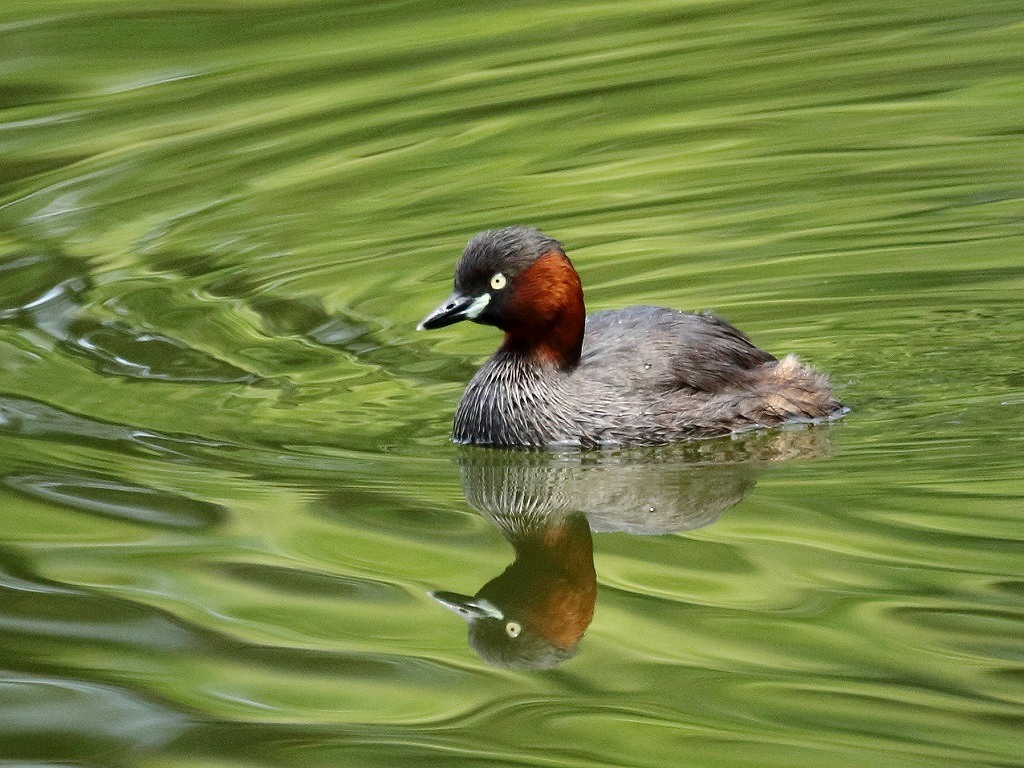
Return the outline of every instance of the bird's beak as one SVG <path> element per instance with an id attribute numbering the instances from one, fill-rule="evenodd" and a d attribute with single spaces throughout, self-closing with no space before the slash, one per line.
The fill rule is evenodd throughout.
<path id="1" fill-rule="evenodd" d="M 468 319 L 476 319 L 490 301 L 490 293 L 485 293 L 475 297 L 465 295 L 456 290 L 439 306 L 425 317 L 417 326 L 417 330 L 427 330 L 441 328 Z"/>
<path id="2" fill-rule="evenodd" d="M 503 612 L 487 599 L 469 596 L 451 592 L 439 591 L 431 591 L 430 595 L 445 607 L 459 615 L 467 621 L 471 621 L 487 617 L 499 619 L 505 618 Z"/>

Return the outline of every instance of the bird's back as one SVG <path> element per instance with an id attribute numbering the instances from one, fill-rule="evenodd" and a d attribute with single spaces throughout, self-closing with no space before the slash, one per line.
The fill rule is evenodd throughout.
<path id="1" fill-rule="evenodd" d="M 755 346 L 738 330 L 718 317 L 653 306 L 637 306 L 624 309 L 598 312 L 588 317 L 581 358 L 576 372 L 578 376 L 616 388 L 623 393 L 661 395 L 680 390 L 697 393 L 712 393 L 747 384 L 750 371 L 775 360 L 773 356 Z"/>
<path id="2" fill-rule="evenodd" d="M 601 403 L 603 409 L 617 411 L 611 428 L 601 425 L 596 442 L 649 443 L 712 436 L 793 421 L 820 420 L 841 415 L 843 411 L 825 377 L 790 355 L 780 360 L 751 343 L 740 331 L 718 317 L 650 306 L 640 306 L 596 313 L 588 318 L 581 361 L 569 378 L 582 404 Z"/>

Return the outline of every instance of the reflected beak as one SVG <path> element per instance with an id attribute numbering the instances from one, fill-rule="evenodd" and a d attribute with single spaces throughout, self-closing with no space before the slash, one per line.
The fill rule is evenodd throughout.
<path id="1" fill-rule="evenodd" d="M 503 612 L 487 599 L 464 595 L 452 592 L 438 591 L 432 591 L 428 594 L 442 605 L 461 616 L 465 620 L 470 622 L 474 620 L 488 617 L 499 619 L 504 617 Z"/>
<path id="2" fill-rule="evenodd" d="M 476 297 L 466 296 L 456 290 L 437 308 L 423 319 L 417 326 L 417 330 L 428 330 L 440 328 L 468 319 L 475 319 L 484 309 L 490 301 L 490 293 L 485 293 Z"/>

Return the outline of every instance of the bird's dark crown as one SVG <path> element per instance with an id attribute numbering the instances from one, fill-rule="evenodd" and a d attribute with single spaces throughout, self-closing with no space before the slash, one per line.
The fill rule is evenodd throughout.
<path id="1" fill-rule="evenodd" d="M 506 228 L 481 232 L 469 241 L 456 268 L 455 287 L 473 294 L 478 287 L 487 283 L 495 273 L 501 272 L 511 279 L 525 270 L 542 256 L 553 252 L 564 254 L 561 243 L 534 228 L 522 226 L 511 226 Z"/>

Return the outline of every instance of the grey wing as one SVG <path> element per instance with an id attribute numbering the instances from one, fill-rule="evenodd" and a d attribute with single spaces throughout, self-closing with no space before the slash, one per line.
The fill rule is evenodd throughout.
<path id="1" fill-rule="evenodd" d="M 663 393 L 679 389 L 699 392 L 716 392 L 744 382 L 747 372 L 776 358 L 752 344 L 740 331 L 722 319 L 710 314 L 693 314 L 666 308 L 643 306 L 596 313 L 588 317 L 579 371 L 590 379 L 611 385 L 623 392 L 646 392 Z"/>

